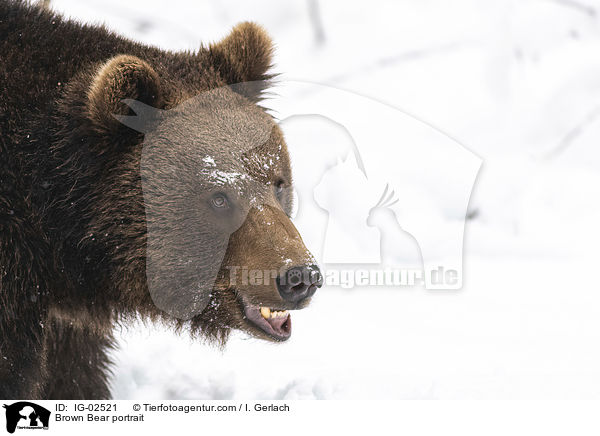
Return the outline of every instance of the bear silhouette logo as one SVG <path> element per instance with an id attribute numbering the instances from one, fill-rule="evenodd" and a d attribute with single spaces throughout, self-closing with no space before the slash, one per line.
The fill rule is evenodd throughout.
<path id="1" fill-rule="evenodd" d="M 17 402 L 10 405 L 2 405 L 6 410 L 6 428 L 9 433 L 14 433 L 17 428 L 22 429 L 48 429 L 50 416 L 51 412 L 43 407 L 31 402 Z"/>

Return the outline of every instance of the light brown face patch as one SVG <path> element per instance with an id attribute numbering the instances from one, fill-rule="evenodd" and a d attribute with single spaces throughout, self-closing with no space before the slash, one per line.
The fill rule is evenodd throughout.
<path id="1" fill-rule="evenodd" d="M 281 167 L 269 172 L 260 172 L 259 168 L 265 157 L 245 160 L 256 164 L 254 174 L 261 173 L 261 177 L 271 178 L 263 180 L 260 197 L 254 196 L 252 205 L 242 225 L 231 236 L 221 272 L 229 292 L 236 296 L 236 301 L 228 306 L 227 311 L 239 311 L 240 317 L 236 317 L 236 327 L 261 338 L 279 341 L 287 340 L 291 334 L 291 315 L 288 311 L 305 307 L 320 284 L 315 276 L 305 278 L 308 283 L 305 298 L 292 301 L 286 293 L 282 294 L 281 278 L 286 276 L 291 269 L 314 268 L 316 274 L 320 276 L 314 260 L 288 215 L 291 208 L 291 189 L 278 189 L 276 181 L 291 180 L 287 151 L 281 137 L 276 139 L 274 149 L 286 151 L 286 155 L 279 159 Z M 287 287 L 288 293 L 293 294 L 291 287 Z M 267 153 L 266 159 L 272 159 Z M 260 151 L 253 149 L 253 153 Z"/>

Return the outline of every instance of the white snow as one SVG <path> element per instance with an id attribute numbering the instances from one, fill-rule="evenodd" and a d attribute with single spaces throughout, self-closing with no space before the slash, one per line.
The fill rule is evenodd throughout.
<path id="1" fill-rule="evenodd" d="M 211 167 L 215 167 L 216 165 L 216 164 L 213 157 L 206 155 L 202 160 L 207 166 Z"/>
<path id="2" fill-rule="evenodd" d="M 216 185 L 227 185 L 229 186 L 234 185 L 240 181 L 248 178 L 248 175 L 243 173 L 232 171 L 225 171 L 217 169 L 210 170 L 202 170 L 201 173 L 206 176 L 208 181 Z"/>
<path id="3" fill-rule="evenodd" d="M 114 355 L 113 395 L 117 398 L 145 399 L 230 398 L 441 398 L 445 399 L 600 398 L 600 293 L 598 275 L 600 224 L 600 4 L 597 0 L 558 1 L 544 0 L 438 0 L 353 2 L 319 1 L 325 39 L 319 44 L 310 20 L 306 1 L 169 1 L 169 8 L 159 1 L 53 0 L 54 8 L 87 21 L 105 22 L 108 27 L 135 39 L 171 50 L 191 49 L 224 36 L 238 21 L 253 20 L 264 25 L 277 43 L 276 69 L 283 77 L 333 86 L 394 106 L 440 129 L 484 159 L 469 207 L 479 213 L 465 228 L 464 285 L 460 291 L 429 291 L 421 289 L 358 289 L 326 288 L 319 291 L 310 309 L 293 313 L 293 339 L 277 346 L 236 335 L 222 352 L 155 326 L 136 324 L 118 333 L 119 350 Z M 283 125 L 295 170 L 296 194 L 300 201 L 295 221 L 305 241 L 317 244 L 328 219 L 323 210 L 307 208 L 306 188 L 320 179 L 320 164 L 345 149 L 348 134 L 324 122 L 306 119 Z M 442 205 L 435 218 L 450 221 L 454 212 L 450 203 Z M 379 146 L 390 138 L 374 130 L 371 141 Z M 390 159 L 402 160 L 400 149 L 388 146 Z M 323 246 L 310 246 L 318 254 Z"/>

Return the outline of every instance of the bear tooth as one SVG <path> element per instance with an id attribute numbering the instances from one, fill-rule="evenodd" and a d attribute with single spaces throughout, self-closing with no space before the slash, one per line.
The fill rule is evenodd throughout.
<path id="1" fill-rule="evenodd" d="M 268 319 L 271 315 L 271 311 L 269 308 L 265 307 L 261 307 L 260 310 L 261 315 L 266 319 Z"/>

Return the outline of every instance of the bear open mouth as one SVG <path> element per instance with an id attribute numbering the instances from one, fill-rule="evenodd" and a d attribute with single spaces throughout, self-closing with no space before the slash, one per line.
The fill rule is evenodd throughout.
<path id="1" fill-rule="evenodd" d="M 265 333 L 276 340 L 281 341 L 287 340 L 291 335 L 291 316 L 288 310 L 282 310 L 280 311 L 267 307 L 249 304 L 244 304 L 244 312 L 246 317 L 250 323 L 259 328 Z"/>

